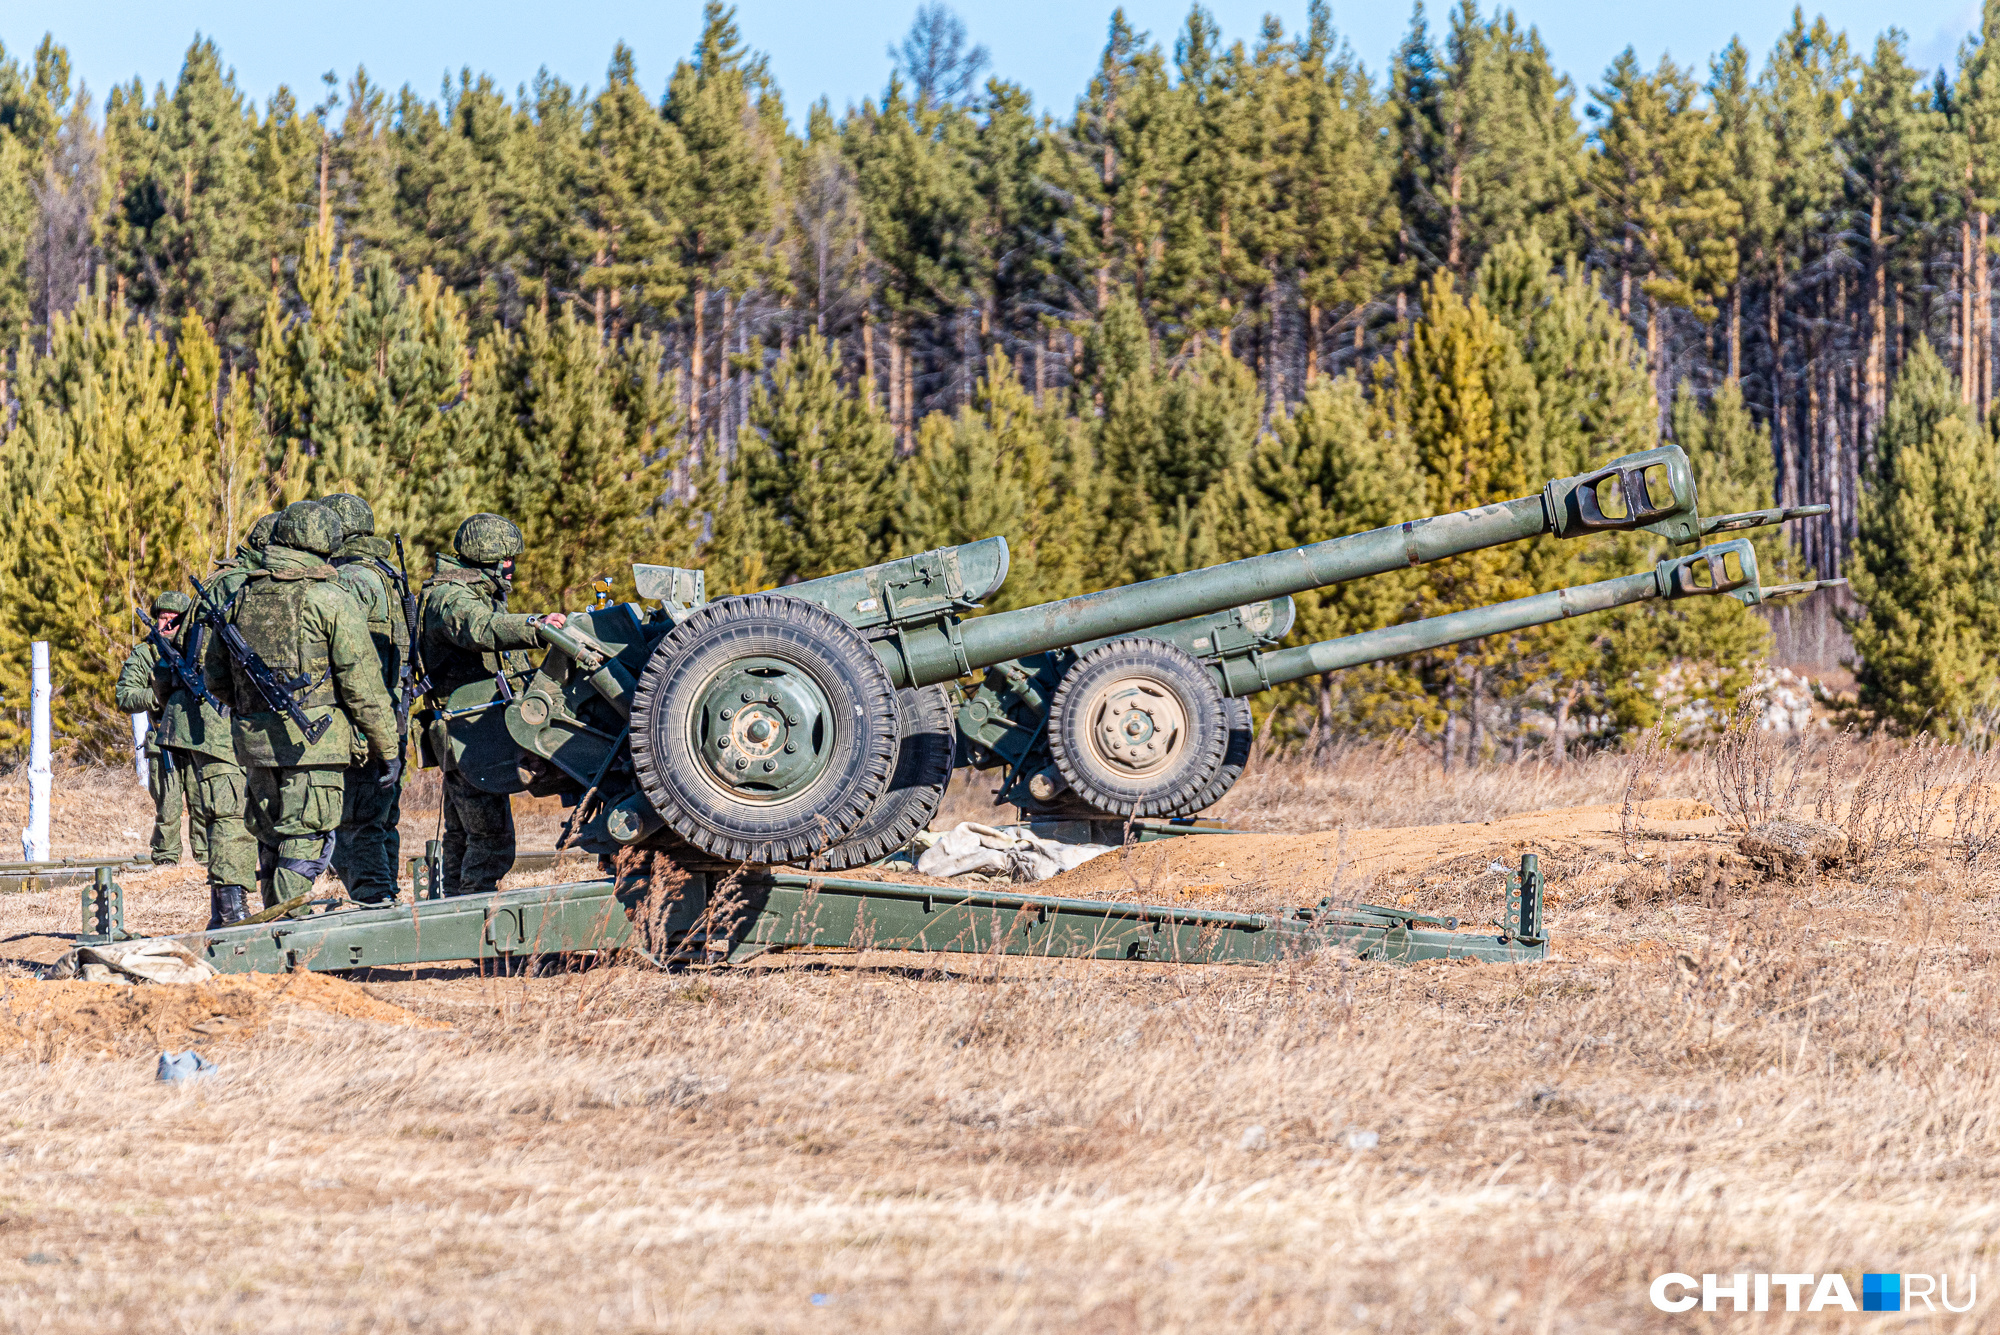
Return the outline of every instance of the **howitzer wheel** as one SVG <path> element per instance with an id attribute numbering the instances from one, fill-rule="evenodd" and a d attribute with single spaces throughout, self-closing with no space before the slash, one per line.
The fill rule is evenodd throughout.
<path id="1" fill-rule="evenodd" d="M 1155 817 L 1181 813 L 1209 787 L 1222 767 L 1230 738 L 1225 700 L 1201 664 L 1179 648 L 1160 640 L 1116 640 L 1085 655 L 1066 673 L 1050 704 L 1046 736 L 1054 763 L 1077 797 L 1089 806 L 1114 816 Z"/>
<path id="2" fill-rule="evenodd" d="M 637 784 L 670 830 L 693 846 L 720 859 L 763 864 L 803 863 L 857 829 L 888 785 L 896 757 L 900 724 L 895 692 L 881 663 L 857 630 L 813 604 L 775 594 L 757 594 L 713 602 L 691 613 L 659 641 L 638 683 L 631 715 L 631 751 Z"/>
<path id="3" fill-rule="evenodd" d="M 897 761 L 888 787 L 852 834 L 813 860 L 814 870 L 840 871 L 876 862 L 906 846 L 936 815 L 952 775 L 956 757 L 957 725 L 952 699 L 942 686 L 900 690 L 897 697 L 902 726 Z"/>
<path id="4" fill-rule="evenodd" d="M 1174 817 L 1194 816 L 1218 802 L 1238 781 L 1246 767 L 1254 741 L 1254 721 L 1249 702 L 1239 697 L 1225 697 L 1223 701 L 1228 737 L 1221 763 L 1209 781 L 1180 808 L 1164 814 Z"/>

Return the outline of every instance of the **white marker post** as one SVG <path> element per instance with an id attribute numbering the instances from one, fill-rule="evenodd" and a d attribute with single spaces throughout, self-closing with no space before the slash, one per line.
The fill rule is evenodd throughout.
<path id="1" fill-rule="evenodd" d="M 144 747 L 149 728 L 148 715 L 142 712 L 130 715 L 135 751 L 135 771 L 142 786 L 148 783 L 148 770 Z"/>
<path id="2" fill-rule="evenodd" d="M 33 862 L 47 861 L 49 857 L 49 834 L 52 776 L 50 764 L 51 732 L 50 709 L 51 692 L 48 641 L 37 641 L 32 644 L 31 738 L 29 776 L 30 806 L 29 823 L 22 836 L 24 859 Z"/>

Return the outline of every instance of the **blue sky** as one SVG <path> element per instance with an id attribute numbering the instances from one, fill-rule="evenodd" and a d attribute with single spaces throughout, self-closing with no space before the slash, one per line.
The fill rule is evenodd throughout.
<path id="1" fill-rule="evenodd" d="M 48 30 L 70 48 L 79 72 L 99 98 L 112 82 L 171 80 L 196 29 L 214 38 L 244 87 L 260 101 L 286 82 L 308 103 L 319 98 L 321 72 L 335 68 L 344 79 L 359 63 L 392 89 L 406 83 L 434 96 L 443 71 L 465 65 L 492 73 L 510 90 L 545 66 L 572 83 L 597 85 L 615 41 L 633 44 L 647 87 L 657 90 L 699 32 L 700 0 L 642 4 L 621 0 L 569 5 L 507 0 L 346 0 L 342 5 L 283 5 L 264 0 L 199 0 L 187 8 L 133 0 L 9 0 L 0 10 L 0 39 L 15 56 L 25 56 Z M 1789 20 L 1790 0 L 1691 0 L 1630 10 L 1598 0 L 1525 0 L 1516 12 L 1540 28 L 1559 65 L 1586 88 L 1628 43 L 1649 67 L 1663 52 L 1698 68 L 1734 34 L 1762 56 Z M 916 0 L 741 0 L 737 17 L 751 45 L 768 53 L 796 123 L 807 103 L 824 93 L 839 108 L 881 89 L 890 67 L 884 48 L 908 27 Z M 1085 86 L 1104 38 L 1110 0 L 962 0 L 957 6 L 975 39 L 991 48 L 995 71 L 1030 88 L 1039 105 L 1067 109 Z M 1979 9 L 1963 0 L 1907 0 L 1897 5 L 1838 0 L 1818 8 L 1864 52 L 1892 22 L 1906 29 L 1918 64 L 1948 63 Z M 1407 0 L 1346 6 L 1335 0 L 1334 23 L 1371 70 L 1379 73 L 1409 23 Z M 1168 46 L 1187 11 L 1184 0 L 1132 0 L 1126 12 Z M 1247 0 L 1216 0 L 1210 6 L 1229 37 L 1251 39 L 1269 6 Z M 1290 31 L 1303 22 L 1305 0 L 1288 0 L 1274 11 Z M 1434 22 L 1449 1 L 1432 0 Z"/>

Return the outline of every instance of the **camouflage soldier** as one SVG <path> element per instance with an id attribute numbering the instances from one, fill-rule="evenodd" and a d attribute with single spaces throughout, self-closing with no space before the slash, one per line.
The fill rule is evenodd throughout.
<path id="1" fill-rule="evenodd" d="M 261 517 L 252 527 L 230 561 L 220 567 L 213 577 L 210 589 L 220 603 L 226 605 L 244 585 L 250 572 L 262 566 L 271 535 L 279 518 L 279 512 Z"/>
<path id="2" fill-rule="evenodd" d="M 443 771 L 444 822 L 442 888 L 447 895 L 491 892 L 514 863 L 515 833 L 507 791 L 483 791 L 473 783 L 461 763 L 468 738 L 495 714 L 471 698 L 498 699 L 502 673 L 513 677 L 509 692 L 529 666 L 520 655 L 507 652 L 535 647 L 540 643 L 534 627 L 540 620 L 558 628 L 565 622 L 561 612 L 540 617 L 507 612 L 515 559 L 525 548 L 519 529 L 504 517 L 482 513 L 467 518 L 456 531 L 453 555 L 438 554 L 436 574 L 424 587 L 419 613 L 421 655 L 431 683 L 432 722 L 426 732 L 426 748 Z"/>
<path id="3" fill-rule="evenodd" d="M 315 742 L 283 713 L 270 709 L 244 669 L 213 636 L 207 657 L 213 690 L 231 710 L 236 755 L 246 770 L 248 824 L 259 843 L 258 883 L 267 907 L 307 894 L 329 861 L 340 821 L 347 766 L 366 757 L 389 764 L 383 775 L 393 781 L 400 766 L 394 716 L 362 612 L 324 559 L 338 549 L 342 536 L 338 517 L 321 505 L 302 501 L 278 516 L 261 567 L 250 571 L 226 613 L 252 650 L 283 680 L 307 679 L 293 696 L 309 718 L 330 720 Z"/>
<path id="4" fill-rule="evenodd" d="M 387 539 L 376 536 L 373 510 L 360 497 L 345 493 L 327 496 L 320 501 L 340 519 L 345 537 L 329 562 L 364 611 L 385 686 L 399 710 L 399 742 L 403 731 L 401 672 L 410 646 L 398 572 L 388 561 L 394 550 Z M 341 824 L 336 837 L 333 867 L 356 903 L 379 903 L 394 898 L 398 882 L 401 777 L 389 781 L 385 764 L 375 762 L 349 775 Z"/>
<path id="5" fill-rule="evenodd" d="M 154 865 L 174 865 L 180 860 L 183 812 L 189 808 L 186 759 L 162 744 L 163 720 L 178 687 L 169 671 L 162 666 L 159 652 L 150 640 L 140 641 L 122 667 L 114 693 L 119 709 L 128 714 L 147 714 L 149 724 L 144 743 L 149 794 L 155 802 L 156 815 L 149 847 Z M 168 591 L 156 595 L 148 609 L 163 636 L 178 647 L 182 641 L 183 621 L 192 601 L 180 592 Z M 190 823 L 189 839 L 196 861 L 207 861 L 206 833 L 198 817 Z"/>

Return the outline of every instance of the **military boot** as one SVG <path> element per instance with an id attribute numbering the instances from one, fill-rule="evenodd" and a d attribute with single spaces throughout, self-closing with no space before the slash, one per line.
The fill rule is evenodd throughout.
<path id="1" fill-rule="evenodd" d="M 236 886 L 211 887 L 211 918 L 205 930 L 214 930 L 241 922 L 250 916 L 243 889 Z"/>

